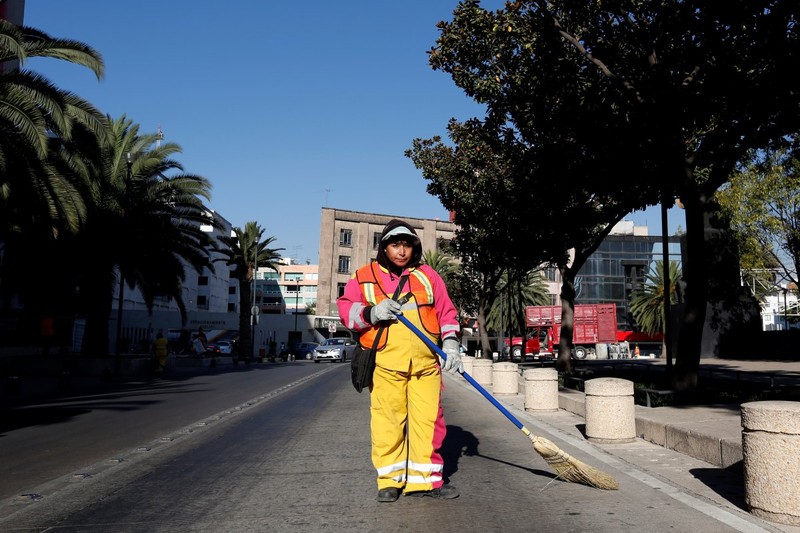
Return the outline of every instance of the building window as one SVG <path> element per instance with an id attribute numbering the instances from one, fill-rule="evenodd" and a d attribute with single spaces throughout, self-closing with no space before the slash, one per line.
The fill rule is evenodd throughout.
<path id="1" fill-rule="evenodd" d="M 206 286 L 209 284 L 209 280 L 208 276 L 199 276 L 198 281 L 198 285 L 201 286 Z"/>
<path id="2" fill-rule="evenodd" d="M 337 298 L 342 297 L 344 294 L 346 283 L 337 283 Z"/>
<path id="3" fill-rule="evenodd" d="M 228 291 L 229 295 L 233 295 L 237 294 L 237 287 L 235 286 L 229 286 Z"/>
<path id="4" fill-rule="evenodd" d="M 352 230 L 348 229 L 340 229 L 340 246 L 345 246 L 349 247 L 352 246 Z"/>
<path id="5" fill-rule="evenodd" d="M 338 265 L 338 273 L 343 274 L 350 274 L 350 256 L 339 256 Z"/>
<path id="6" fill-rule="evenodd" d="M 373 235 L 373 241 L 372 248 L 376 250 L 379 248 L 381 233 L 382 232 L 374 232 Z"/>
<path id="7" fill-rule="evenodd" d="M 236 304 L 234 303 L 228 303 L 227 308 L 228 308 L 228 312 L 235 312 L 236 310 Z"/>
<path id="8" fill-rule="evenodd" d="M 208 309 L 208 303 L 207 296 L 203 295 L 198 295 L 197 300 L 197 305 L 198 309 Z"/>

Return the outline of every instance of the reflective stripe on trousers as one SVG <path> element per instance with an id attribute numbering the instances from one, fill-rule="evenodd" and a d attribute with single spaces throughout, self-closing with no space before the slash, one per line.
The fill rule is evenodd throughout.
<path id="1" fill-rule="evenodd" d="M 431 358 L 429 363 L 421 370 L 410 369 L 405 372 L 388 370 L 379 366 L 375 369 L 371 394 L 371 413 L 372 459 L 378 475 L 377 479 L 378 489 L 390 487 L 403 488 L 407 491 L 422 491 L 440 487 L 442 483 L 443 460 L 437 450 L 441 447 L 446 431 L 440 402 L 442 387 L 441 373 L 435 359 Z"/>

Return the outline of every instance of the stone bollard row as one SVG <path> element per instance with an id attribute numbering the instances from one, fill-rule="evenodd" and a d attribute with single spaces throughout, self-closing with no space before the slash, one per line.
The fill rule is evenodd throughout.
<path id="1" fill-rule="evenodd" d="M 510 395 L 514 395 L 518 394 L 519 382 L 519 372 L 517 363 L 507 362 L 493 363 L 492 372 L 492 382 L 493 394 L 499 396 Z"/>
<path id="2" fill-rule="evenodd" d="M 472 376 L 477 383 L 485 388 L 487 387 L 491 387 L 493 379 L 492 372 L 493 360 L 481 358 L 473 360 L 473 371 Z"/>
<path id="3" fill-rule="evenodd" d="M 585 431 L 588 440 L 599 443 L 627 443 L 635 441 L 635 404 L 633 394 L 633 381 L 616 378 L 598 378 L 585 381 Z"/>
<path id="4" fill-rule="evenodd" d="M 535 368 L 525 370 L 523 373 L 525 393 L 525 400 L 524 405 L 526 411 L 545 412 L 553 412 L 559 410 L 558 386 L 558 374 L 555 368 Z"/>
<path id="5" fill-rule="evenodd" d="M 464 355 L 462 358 L 463 367 L 465 372 L 471 375 L 473 374 L 473 364 L 475 357 Z"/>
<path id="6" fill-rule="evenodd" d="M 758 401 L 741 404 L 743 463 L 745 494 L 745 502 L 750 513 L 766 520 L 800 527 L 800 435 L 800 402 L 784 401 Z"/>

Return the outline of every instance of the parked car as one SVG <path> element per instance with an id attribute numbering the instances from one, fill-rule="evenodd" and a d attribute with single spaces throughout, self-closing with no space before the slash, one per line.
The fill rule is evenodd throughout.
<path id="1" fill-rule="evenodd" d="M 216 355 L 231 355 L 233 350 L 233 346 L 232 341 L 220 340 L 206 346 L 206 351 L 212 353 Z"/>
<path id="2" fill-rule="evenodd" d="M 327 339 L 314 350 L 313 357 L 314 362 L 319 363 L 320 361 L 343 362 L 352 359 L 352 354 L 357 345 L 356 341 L 350 338 L 337 337 Z"/>
<path id="3" fill-rule="evenodd" d="M 287 361 L 290 354 L 296 359 L 312 360 L 314 349 L 320 344 L 316 342 L 301 342 L 299 343 L 290 343 L 285 349 L 280 352 L 279 356 L 283 361 Z"/>

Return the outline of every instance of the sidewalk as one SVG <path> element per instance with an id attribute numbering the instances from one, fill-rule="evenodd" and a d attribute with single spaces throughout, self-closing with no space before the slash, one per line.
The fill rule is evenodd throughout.
<path id="1" fill-rule="evenodd" d="M 636 430 L 637 436 L 647 441 L 723 468 L 740 468 L 742 457 L 742 436 L 740 404 L 697 405 L 672 407 L 667 406 L 655 407 L 635 406 Z M 775 361 L 733 360 L 709 358 L 700 361 L 700 375 L 717 379 L 727 379 L 762 383 L 766 386 L 792 387 L 800 391 L 800 361 Z M 559 407 L 581 417 L 585 417 L 583 393 L 568 389 L 559 389 Z M 633 359 L 628 362 L 635 364 L 649 364 L 659 367 L 666 366 L 665 361 L 658 359 Z"/>
<path id="2" fill-rule="evenodd" d="M 620 461 L 613 466 L 631 465 L 630 475 L 641 478 L 651 475 L 657 480 L 665 480 L 687 492 L 709 500 L 722 509 L 746 513 L 744 492 L 741 414 L 739 404 L 722 404 L 673 407 L 655 407 L 635 406 L 636 442 L 627 444 L 592 444 Z M 520 376 L 519 394 L 513 395 L 495 395 L 496 399 L 518 415 L 535 434 L 535 427 L 554 429 L 571 438 L 573 445 L 589 445 L 582 431 L 585 423 L 584 393 L 559 387 L 559 411 L 554 413 L 526 411 L 524 381 Z M 709 359 L 701 361 L 701 373 L 713 372 L 728 373 L 722 378 L 770 382 L 800 389 L 800 361 L 742 361 Z M 783 532 L 800 533 L 800 527 L 790 526 L 769 522 L 770 526 Z M 664 363 L 650 360 L 656 365 Z M 464 386 L 472 388 L 465 381 Z"/>

